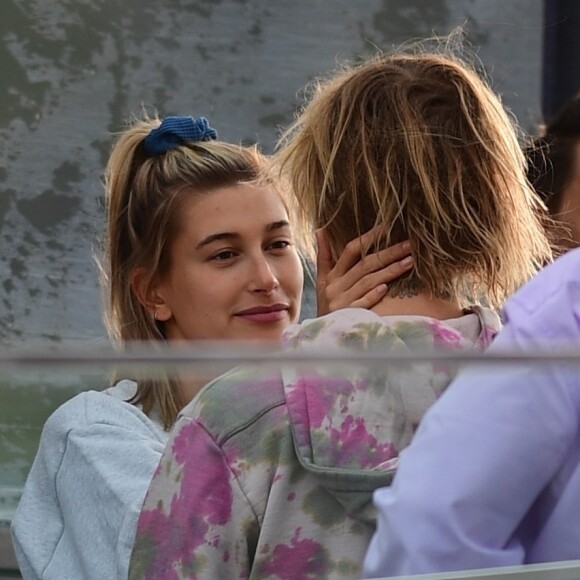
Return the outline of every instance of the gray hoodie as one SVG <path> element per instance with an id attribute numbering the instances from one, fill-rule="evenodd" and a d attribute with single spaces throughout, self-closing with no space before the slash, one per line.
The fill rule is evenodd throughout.
<path id="1" fill-rule="evenodd" d="M 13 544 L 24 579 L 71 580 L 125 579 L 139 511 L 149 483 L 163 451 L 167 436 L 157 418 L 150 419 L 138 408 L 126 402 L 135 392 L 136 384 L 131 381 L 123 381 L 103 392 L 89 391 L 76 396 L 55 411 L 44 426 L 38 451 L 24 488 L 21 500 L 12 523 Z"/>

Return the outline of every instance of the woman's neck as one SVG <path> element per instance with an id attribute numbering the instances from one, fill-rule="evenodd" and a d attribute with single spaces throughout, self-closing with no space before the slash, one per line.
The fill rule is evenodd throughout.
<path id="1" fill-rule="evenodd" d="M 401 315 L 413 315 L 430 317 L 442 320 L 460 317 L 465 313 L 457 300 L 445 300 L 434 297 L 429 293 L 425 291 L 413 296 L 396 297 L 386 296 L 371 310 L 380 316 Z"/>
<path id="2" fill-rule="evenodd" d="M 179 382 L 182 399 L 185 405 L 189 404 L 197 394 L 205 385 L 218 376 L 221 373 L 194 378 L 189 374 L 184 374 L 179 377 Z"/>

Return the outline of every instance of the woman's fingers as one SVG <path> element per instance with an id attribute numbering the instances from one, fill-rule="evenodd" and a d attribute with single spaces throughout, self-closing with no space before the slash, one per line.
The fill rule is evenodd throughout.
<path id="1" fill-rule="evenodd" d="M 385 236 L 384 227 L 379 226 L 350 241 L 345 247 L 335 266 L 338 275 L 344 274 L 356 264 L 360 260 L 363 255 L 367 255 L 368 250 L 378 244 Z M 387 263 L 390 263 L 401 258 L 405 255 L 410 253 L 410 242 L 404 241 L 399 244 L 395 244 L 389 247 L 392 253 L 387 252 L 384 257 Z M 407 254 L 400 254 L 401 250 Z M 403 243 L 403 248 L 400 247 Z"/>
<path id="2" fill-rule="evenodd" d="M 360 262 L 362 269 L 367 273 L 368 273 L 384 269 L 390 265 L 396 265 L 405 258 L 411 256 L 411 246 L 409 241 L 405 241 L 393 245 L 372 254 L 369 254 L 363 258 Z"/>
<path id="3" fill-rule="evenodd" d="M 388 288 L 388 284 L 410 270 L 413 265 L 413 260 L 411 256 L 408 256 L 403 259 L 380 270 L 365 275 L 350 287 L 346 289 L 339 289 L 339 283 L 329 284 L 326 290 L 326 296 L 328 311 L 330 312 L 349 307 L 356 307 L 371 308 L 383 298 Z M 344 278 L 339 281 L 344 282 Z"/>
<path id="4" fill-rule="evenodd" d="M 410 257 L 411 249 L 408 241 L 396 244 L 378 252 L 367 255 L 360 259 L 347 271 L 341 274 L 338 273 L 338 263 L 333 270 L 326 275 L 327 284 L 333 283 L 335 287 L 335 292 L 345 292 L 352 288 L 361 280 L 373 272 L 383 271 L 386 276 L 385 282 L 390 282 L 401 274 L 400 267 L 400 262 L 407 257 Z M 392 272 L 396 273 L 390 279 L 389 276 Z M 395 266 L 389 270 L 389 266 Z"/>
<path id="5" fill-rule="evenodd" d="M 366 295 L 350 304 L 350 307 L 357 308 L 370 309 L 380 302 L 387 293 L 388 287 L 386 284 L 384 284 L 370 290 Z"/>
<path id="6" fill-rule="evenodd" d="M 382 285 L 387 285 L 398 278 L 412 268 L 413 264 L 413 259 L 410 255 L 401 260 L 381 269 L 368 274 L 361 278 L 357 283 L 352 286 L 351 291 L 354 296 L 361 297 L 376 288 Z"/>
<path id="7" fill-rule="evenodd" d="M 409 241 L 404 241 L 374 253 L 364 255 L 368 248 L 380 241 L 384 230 L 375 228 L 348 243 L 336 264 L 333 262 L 330 248 L 323 229 L 319 229 L 315 233 L 317 244 L 317 278 L 316 287 L 318 316 L 347 307 L 357 307 L 370 308 L 380 301 L 386 292 L 384 285 L 393 281 L 412 267 L 411 248 Z"/>

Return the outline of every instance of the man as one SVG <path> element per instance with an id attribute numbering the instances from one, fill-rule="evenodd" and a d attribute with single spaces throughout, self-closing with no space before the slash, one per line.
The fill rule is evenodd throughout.
<path id="1" fill-rule="evenodd" d="M 374 498 L 378 513 L 378 526 L 365 559 L 366 577 L 426 573 L 580 559 L 580 377 L 578 363 L 542 361 L 541 364 L 528 363 L 476 365 L 462 373 L 426 415 L 412 443 L 401 455 L 399 469 L 391 487 L 377 491 Z M 531 353 L 542 351 L 556 353 L 580 347 L 580 249 L 571 251 L 545 269 L 511 298 L 505 306 L 506 325 L 487 352 L 486 356 L 510 352 Z"/>

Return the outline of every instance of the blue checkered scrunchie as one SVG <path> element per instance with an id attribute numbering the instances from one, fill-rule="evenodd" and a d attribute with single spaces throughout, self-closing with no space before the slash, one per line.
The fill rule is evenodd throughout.
<path id="1" fill-rule="evenodd" d="M 144 149 L 146 154 L 152 156 L 161 155 L 187 141 L 207 141 L 217 139 L 217 133 L 209 124 L 206 118 L 202 117 L 195 118 L 188 116 L 168 116 L 162 122 L 160 126 L 152 130 L 144 140 Z"/>

